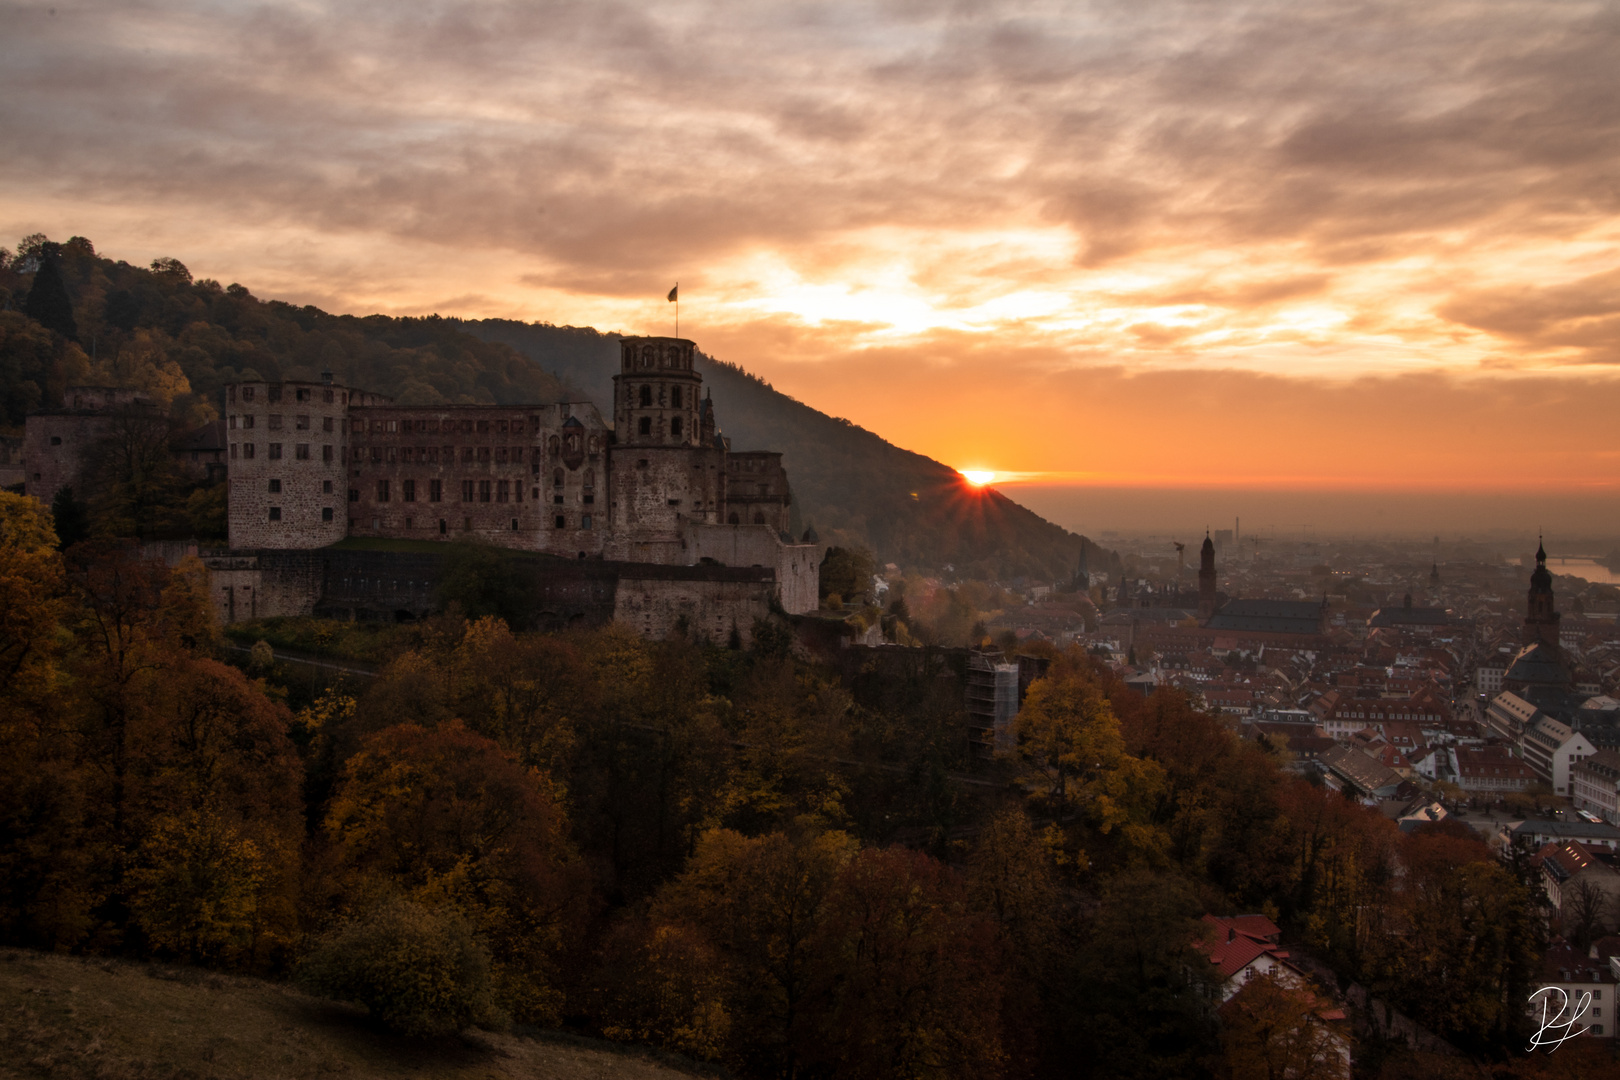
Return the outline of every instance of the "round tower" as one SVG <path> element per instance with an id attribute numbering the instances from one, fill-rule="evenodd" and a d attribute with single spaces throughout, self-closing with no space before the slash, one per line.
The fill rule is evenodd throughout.
<path id="1" fill-rule="evenodd" d="M 699 421 L 701 376 L 693 370 L 695 343 L 687 339 L 663 337 L 628 337 L 621 339 L 621 372 L 615 376 L 615 443 L 620 446 L 650 447 L 699 445 L 701 434 Z"/>

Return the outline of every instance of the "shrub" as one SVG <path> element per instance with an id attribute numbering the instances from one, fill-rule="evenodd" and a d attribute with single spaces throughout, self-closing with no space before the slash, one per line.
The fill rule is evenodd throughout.
<path id="1" fill-rule="evenodd" d="M 438 911 L 406 900 L 388 900 L 367 914 L 343 925 L 323 940 L 299 966 L 298 983 L 317 995 L 364 1005 L 378 1022 L 397 1033 L 414 1036 L 451 1035 L 469 1026 L 500 1027 L 506 1022 L 491 993 L 490 954 L 475 938 L 467 921 L 454 912 Z"/>

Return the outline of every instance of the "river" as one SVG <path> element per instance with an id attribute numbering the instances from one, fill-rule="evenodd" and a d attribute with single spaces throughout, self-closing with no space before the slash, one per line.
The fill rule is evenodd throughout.
<path id="1" fill-rule="evenodd" d="M 1552 573 L 1579 577 L 1593 583 L 1614 584 L 1620 585 L 1620 576 L 1592 558 L 1580 557 L 1565 557 L 1549 556 L 1547 566 Z"/>

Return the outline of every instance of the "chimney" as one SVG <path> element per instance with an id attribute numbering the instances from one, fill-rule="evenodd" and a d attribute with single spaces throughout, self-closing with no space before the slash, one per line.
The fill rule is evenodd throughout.
<path id="1" fill-rule="evenodd" d="M 1228 931 L 1228 944 L 1235 940 L 1235 928 L 1229 926 Z"/>

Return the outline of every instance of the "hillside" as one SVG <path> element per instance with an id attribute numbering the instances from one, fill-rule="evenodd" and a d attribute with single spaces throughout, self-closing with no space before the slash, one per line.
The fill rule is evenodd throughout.
<path id="1" fill-rule="evenodd" d="M 281 985 L 248 978 L 114 962 L 104 962 L 4 949 L 0 962 L 0 1078 L 202 1077 L 230 1078 L 343 1076 L 351 1080 L 368 1080 L 406 1076 L 436 1080 L 519 1078 L 539 1080 L 677 1080 L 688 1075 L 654 1062 L 645 1052 L 629 1048 L 478 1032 L 457 1040 L 409 1041 L 377 1031 L 355 1010 L 305 997 Z"/>
<path id="2" fill-rule="evenodd" d="M 813 524 L 824 541 L 854 541 L 872 546 L 882 561 L 895 561 L 907 568 L 938 570 L 950 565 L 966 577 L 1064 579 L 1073 573 L 1083 546 L 1092 570 L 1106 569 L 1112 557 L 1086 539 L 1050 523 L 996 491 L 971 488 L 954 469 L 927 457 L 903 449 L 846 420 L 826 415 L 780 392 L 738 366 L 704 357 L 699 367 L 712 394 L 721 427 L 737 450 L 782 450 L 795 497 L 795 522 Z M 611 377 L 617 369 L 617 336 L 583 328 L 486 320 L 459 323 L 475 335 L 515 348 L 558 377 L 568 388 L 599 402 L 611 401 Z"/>

